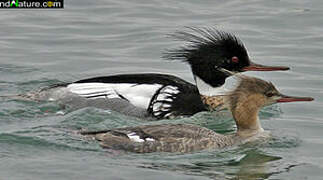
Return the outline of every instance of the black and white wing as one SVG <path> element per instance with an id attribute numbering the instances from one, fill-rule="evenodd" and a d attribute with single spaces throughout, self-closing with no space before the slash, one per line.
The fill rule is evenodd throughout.
<path id="1" fill-rule="evenodd" d="M 69 84 L 67 87 L 70 91 L 83 97 L 91 99 L 100 98 L 110 99 L 115 98 L 119 98 L 124 99 L 128 101 L 135 106 L 138 107 L 147 109 L 149 105 L 151 99 L 156 92 L 160 88 L 165 84 L 168 84 L 172 79 L 177 77 L 168 75 L 147 73 L 148 74 L 129 74 L 115 75 L 103 77 L 99 77 L 88 79 L 82 80 Z"/>
<path id="2" fill-rule="evenodd" d="M 196 113 L 206 110 L 205 106 L 202 102 L 197 88 L 193 85 L 186 84 L 185 86 L 178 86 L 168 85 L 161 87 L 151 100 L 148 110 L 147 112 L 158 119 L 167 118 L 173 118 L 179 116 L 186 116 L 193 115 Z"/>
<path id="3" fill-rule="evenodd" d="M 67 87 L 71 92 L 79 95 L 86 98 L 90 99 L 103 98 L 108 99 L 119 98 L 124 99 L 128 101 L 135 106 L 142 108 L 147 108 L 151 98 L 156 91 L 161 87 L 161 85 L 155 84 L 146 84 L 124 83 L 121 84 L 117 83 L 74 83 L 67 86 Z"/>
<path id="4" fill-rule="evenodd" d="M 148 73 L 146 74 L 127 74 L 93 78 L 79 81 L 67 85 L 68 90 L 77 95 L 90 99 L 102 98 L 109 99 L 118 98 L 126 100 L 134 106 L 146 109 L 149 114 L 157 119 L 166 118 L 183 115 L 192 115 L 205 109 L 196 86 L 175 76 L 163 74 Z"/>

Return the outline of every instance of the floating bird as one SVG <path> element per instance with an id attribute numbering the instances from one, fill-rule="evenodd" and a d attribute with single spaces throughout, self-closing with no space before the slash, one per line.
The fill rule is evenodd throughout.
<path id="1" fill-rule="evenodd" d="M 252 77 L 239 75 L 239 83 L 233 91 L 224 96 L 229 110 L 231 111 L 237 127 L 236 133 L 225 135 L 219 134 L 209 129 L 195 125 L 185 124 L 172 124 L 148 125 L 107 130 L 97 131 L 84 131 L 80 134 L 93 138 L 98 141 L 102 147 L 117 150 L 122 150 L 139 153 L 162 152 L 180 152 L 184 153 L 209 149 L 216 149 L 240 144 L 269 136 L 269 132 L 265 131 L 261 126 L 258 115 L 259 110 L 265 106 L 276 103 L 282 103 L 300 101 L 311 101 L 315 99 L 308 97 L 296 97 L 283 95 L 274 87 L 272 83 Z"/>
<path id="2" fill-rule="evenodd" d="M 180 78 L 172 75 L 154 73 L 138 74 L 124 74 L 86 79 L 44 90 L 35 94 L 33 93 L 28 95 L 31 99 L 57 101 L 64 105 L 73 106 L 73 108 L 81 108 L 91 106 L 99 108 L 114 110 L 128 115 L 142 118 L 149 117 L 155 119 L 171 118 L 181 116 L 189 116 L 202 111 L 211 111 L 219 107 L 224 104 L 222 96 L 223 90 L 225 85 L 226 79 L 232 75 L 229 71 L 234 73 L 246 71 L 267 71 L 288 70 L 288 67 L 278 66 L 266 66 L 254 63 L 250 59 L 246 49 L 241 41 L 235 36 L 229 33 L 209 28 L 200 29 L 198 28 L 189 28 L 189 31 L 175 33 L 173 36 L 178 39 L 185 40 L 188 44 L 178 49 L 170 50 L 165 54 L 164 58 L 172 60 L 180 60 L 189 64 L 191 68 L 195 81 L 195 85 Z"/>

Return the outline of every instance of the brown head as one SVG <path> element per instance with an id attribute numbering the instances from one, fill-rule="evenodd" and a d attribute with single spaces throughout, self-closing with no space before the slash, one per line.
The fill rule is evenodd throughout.
<path id="1" fill-rule="evenodd" d="M 231 92 L 227 97 L 228 106 L 231 110 L 239 131 L 248 130 L 257 130 L 262 129 L 258 120 L 258 112 L 262 107 L 276 103 L 288 102 L 301 101 L 311 101 L 315 99 L 308 97 L 299 97 L 287 96 L 280 93 L 275 87 L 272 83 L 253 77 L 238 75 L 237 78 L 239 78 L 239 82 L 234 91 Z"/>

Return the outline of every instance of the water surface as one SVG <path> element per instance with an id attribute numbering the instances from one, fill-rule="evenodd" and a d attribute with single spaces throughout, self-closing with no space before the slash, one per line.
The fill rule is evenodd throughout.
<path id="1" fill-rule="evenodd" d="M 187 154 L 152 153 L 148 154 L 117 153 L 101 149 L 97 143 L 81 138 L 76 132 L 81 129 L 98 129 L 140 125 L 150 123 L 113 112 L 91 108 L 82 109 L 62 115 L 60 107 L 53 103 L 39 103 L 8 100 L 0 102 L 0 171 L 0 179 L 31 179 L 35 180 L 70 179 L 186 179 L 320 179 L 323 168 L 322 118 L 323 60 L 323 26 L 322 21 L 323 11 L 323 2 L 318 0 L 260 0 L 241 1 L 237 0 L 193 1 L 166 0 L 162 1 L 124 0 L 101 0 L 96 1 L 72 0 L 65 2 L 65 10 L 0 10 L 0 95 L 24 93 L 57 83 L 74 81 L 84 78 L 121 73 L 156 72 L 173 74 L 192 82 L 192 76 L 188 66 L 180 62 L 170 62 L 161 59 L 162 51 L 170 47 L 175 47 L 182 44 L 167 37 L 168 34 L 178 30 L 183 30 L 184 26 L 207 27 L 214 27 L 237 34 L 244 42 L 252 59 L 258 63 L 291 66 L 290 72 L 247 73 L 272 81 L 283 93 L 315 97 L 315 102 L 277 105 L 265 108 L 261 113 L 261 121 L 264 129 L 272 131 L 273 138 L 265 142 L 211 151 L 205 151 Z M 152 123 L 192 123 L 207 127 L 222 133 L 227 133 L 235 130 L 231 116 L 227 114 L 200 113 L 190 118 L 178 119 L 174 121 L 166 120 Z"/>

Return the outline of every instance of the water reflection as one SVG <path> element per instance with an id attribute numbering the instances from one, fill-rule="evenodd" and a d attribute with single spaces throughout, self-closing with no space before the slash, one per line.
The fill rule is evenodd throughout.
<path id="1" fill-rule="evenodd" d="M 159 170 L 175 171 L 190 175 L 201 176 L 205 176 L 209 177 L 213 179 L 244 180 L 251 180 L 266 179 L 273 175 L 289 171 L 292 168 L 299 164 L 286 164 L 282 159 L 282 157 L 272 155 L 265 153 L 260 150 L 253 148 L 250 149 L 248 148 L 244 150 L 240 148 L 238 149 L 220 152 L 211 152 L 207 154 L 197 153 L 196 158 L 200 158 L 197 160 L 190 160 L 193 162 L 184 162 L 180 163 L 174 162 L 160 163 L 156 162 L 150 163 L 143 163 L 138 167 Z M 181 161 L 180 159 L 184 157 L 178 157 L 178 160 Z"/>

